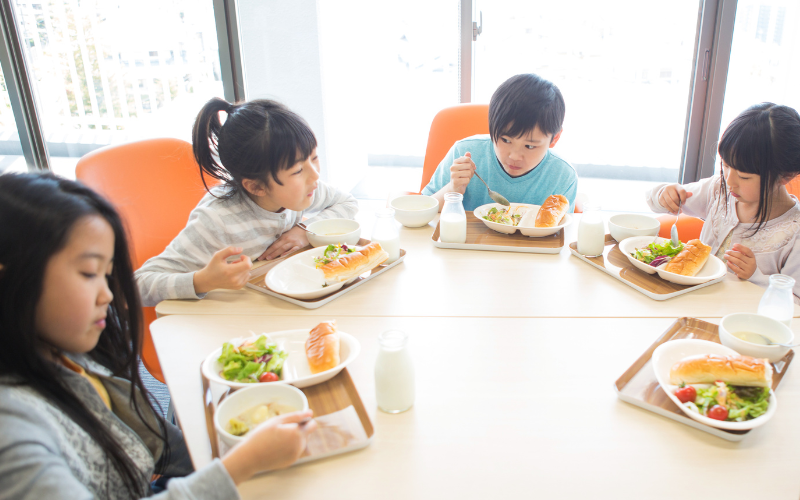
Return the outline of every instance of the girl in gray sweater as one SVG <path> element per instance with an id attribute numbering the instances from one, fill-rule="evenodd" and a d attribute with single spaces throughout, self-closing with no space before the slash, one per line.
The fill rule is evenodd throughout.
<path id="1" fill-rule="evenodd" d="M 304 449 L 307 434 L 315 428 L 314 422 L 299 425 L 311 412 L 298 412 L 280 417 L 248 434 L 249 438 L 222 458 L 194 473 L 181 431 L 156 413 L 139 376 L 137 354 L 141 346 L 141 306 L 133 277 L 125 234 L 120 218 L 108 202 L 78 183 L 50 175 L 8 174 L 0 176 L 0 336 L 4 348 L 0 350 L 0 499 L 130 499 L 152 495 L 150 481 L 154 473 L 174 477 L 158 499 L 222 499 L 239 498 L 235 485 L 261 470 L 280 468 L 293 463 Z"/>

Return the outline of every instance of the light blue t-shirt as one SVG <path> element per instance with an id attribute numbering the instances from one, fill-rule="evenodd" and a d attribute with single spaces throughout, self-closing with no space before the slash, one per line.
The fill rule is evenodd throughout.
<path id="1" fill-rule="evenodd" d="M 488 184 L 490 188 L 507 198 L 510 202 L 540 205 L 552 194 L 563 194 L 569 201 L 572 213 L 577 192 L 578 177 L 575 169 L 567 162 L 549 150 L 538 166 L 522 176 L 512 177 L 506 173 L 496 157 L 493 143 L 489 135 L 477 135 L 456 142 L 438 166 L 430 181 L 421 192 L 426 195 L 433 195 L 450 182 L 450 168 L 456 159 L 470 152 L 478 173 Z M 463 200 L 464 210 L 471 211 L 482 205 L 493 203 L 485 185 L 474 175 L 468 184 Z"/>

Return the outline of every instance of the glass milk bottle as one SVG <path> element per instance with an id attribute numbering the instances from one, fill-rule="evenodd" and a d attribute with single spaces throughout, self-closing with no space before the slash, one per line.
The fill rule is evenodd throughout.
<path id="1" fill-rule="evenodd" d="M 600 207 L 594 204 L 585 204 L 584 211 L 581 216 L 581 220 L 578 229 L 577 252 L 588 257 L 602 256 L 605 246 L 605 230 L 604 221 L 599 211 Z"/>
<path id="2" fill-rule="evenodd" d="M 373 229 L 371 241 L 379 243 L 384 250 L 390 255 L 384 264 L 389 264 L 397 260 L 400 255 L 400 240 L 398 224 L 394 219 L 395 211 L 389 207 L 375 212 L 377 219 Z"/>
<path id="3" fill-rule="evenodd" d="M 446 193 L 444 196 L 445 203 L 442 209 L 439 223 L 440 231 L 440 241 L 444 243 L 460 243 L 462 244 L 466 242 L 466 229 L 467 223 L 465 211 L 462 202 L 464 196 L 459 193 Z"/>
<path id="4" fill-rule="evenodd" d="M 758 314 L 768 316 L 782 322 L 790 327 L 794 311 L 793 288 L 795 281 L 792 277 L 780 274 L 775 274 L 770 276 L 769 281 L 769 285 L 759 304 L 758 310 Z"/>
<path id="5" fill-rule="evenodd" d="M 376 397 L 378 408 L 387 413 L 398 413 L 408 410 L 413 405 L 415 397 L 415 390 L 414 369 L 407 345 L 408 337 L 404 332 L 397 330 L 390 330 L 379 334 L 379 351 L 375 366 L 375 377 Z"/>

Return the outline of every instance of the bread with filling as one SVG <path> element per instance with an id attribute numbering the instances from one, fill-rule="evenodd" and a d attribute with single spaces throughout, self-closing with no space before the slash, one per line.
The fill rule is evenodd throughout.
<path id="1" fill-rule="evenodd" d="M 702 243 L 699 239 L 694 239 L 686 243 L 684 249 L 669 261 L 664 268 L 665 271 L 686 276 L 694 276 L 703 268 L 711 253 L 711 247 Z"/>
<path id="2" fill-rule="evenodd" d="M 309 336 L 305 343 L 306 355 L 312 373 L 318 373 L 336 367 L 340 362 L 340 337 L 335 325 L 335 320 L 320 323 L 310 331 Z"/>
<path id="3" fill-rule="evenodd" d="M 337 283 L 348 280 L 376 267 L 388 259 L 388 253 L 382 249 L 379 243 L 374 242 L 358 249 L 352 253 L 342 255 L 338 259 L 320 267 L 324 274 L 326 283 L 331 284 Z"/>
<path id="4" fill-rule="evenodd" d="M 535 227 L 556 227 L 569 209 L 569 201 L 565 196 L 557 194 L 548 197 L 539 209 L 535 219 Z"/>
<path id="5" fill-rule="evenodd" d="M 747 356 L 706 354 L 688 357 L 678 362 L 670 368 L 670 383 L 674 385 L 699 383 L 706 384 L 713 384 L 717 379 L 732 385 L 763 387 L 772 387 L 772 367 L 767 359 L 758 359 Z"/>

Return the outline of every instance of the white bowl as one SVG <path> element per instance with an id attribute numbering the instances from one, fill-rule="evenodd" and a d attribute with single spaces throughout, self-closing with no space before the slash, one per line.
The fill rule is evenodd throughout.
<path id="1" fill-rule="evenodd" d="M 247 433 L 243 436 L 236 436 L 227 432 L 227 424 L 231 418 L 237 417 L 248 410 L 263 404 L 276 403 L 296 408 L 300 412 L 308 409 L 308 401 L 304 393 L 295 387 L 287 385 L 258 384 L 236 391 L 225 398 L 219 406 L 214 416 L 214 423 L 216 430 L 223 442 L 232 447 L 247 438 Z"/>
<path id="2" fill-rule="evenodd" d="M 285 351 L 289 354 L 284 362 L 280 380 L 273 382 L 264 382 L 255 384 L 230 381 L 223 378 L 220 374 L 223 367 L 218 360 L 222 350 L 222 344 L 205 359 L 202 365 L 203 374 L 211 381 L 236 389 L 258 386 L 290 384 L 299 388 L 304 388 L 324 382 L 334 377 L 357 357 L 360 351 L 360 343 L 352 336 L 339 330 L 340 340 L 340 363 L 336 367 L 317 373 L 312 373 L 305 352 L 305 344 L 311 328 L 266 333 L 270 341 L 276 343 L 279 350 Z M 245 337 L 228 340 L 232 344 L 237 346 L 248 340 L 254 340 L 260 336 L 254 334 Z"/>
<path id="3" fill-rule="evenodd" d="M 618 214 L 609 218 L 608 225 L 611 236 L 618 242 L 620 242 L 628 238 L 638 236 L 653 236 L 657 235 L 660 229 L 660 223 L 657 219 L 645 215 L 635 214 Z"/>
<path id="4" fill-rule="evenodd" d="M 721 343 L 741 354 L 757 358 L 765 358 L 774 364 L 779 361 L 789 352 L 789 347 L 762 345 L 743 340 L 735 336 L 734 333 L 749 332 L 765 336 L 774 342 L 789 344 L 793 343 L 794 336 L 792 330 L 783 323 L 773 318 L 753 313 L 733 313 L 722 318 L 719 325 L 719 335 Z"/>
<path id="5" fill-rule="evenodd" d="M 306 226 L 313 233 L 307 233 L 307 237 L 312 246 L 317 247 L 333 244 L 345 243 L 349 245 L 357 245 L 360 239 L 361 233 L 361 229 L 360 225 L 356 220 L 338 218 L 318 220 Z"/>
<path id="6" fill-rule="evenodd" d="M 740 422 L 719 421 L 702 415 L 683 405 L 677 398 L 673 392 L 679 387 L 671 384 L 669 375 L 671 367 L 677 362 L 687 357 L 706 354 L 729 355 L 737 355 L 736 351 L 718 343 L 703 340 L 691 339 L 678 339 L 663 343 L 654 350 L 651 360 L 654 371 L 659 384 L 667 395 L 686 415 L 695 420 L 713 427 L 729 430 L 749 430 L 764 424 L 774 415 L 777 409 L 777 400 L 774 393 L 770 388 L 770 397 L 768 410 L 762 415 L 751 420 Z M 690 384 L 696 387 L 701 386 L 707 387 L 707 384 Z"/>
<path id="7" fill-rule="evenodd" d="M 426 225 L 434 219 L 439 211 L 439 203 L 435 198 L 425 195 L 407 195 L 394 198 L 389 205 L 395 210 L 395 219 L 403 225 L 407 227 L 421 227 Z"/>
<path id="8" fill-rule="evenodd" d="M 271 291 L 302 300 L 311 300 L 329 295 L 341 289 L 348 281 L 326 285 L 324 273 L 321 269 L 317 269 L 314 259 L 323 255 L 327 246 L 320 246 L 295 255 L 278 264 L 274 268 L 270 269 L 265 277 L 265 284 Z M 350 281 L 358 277 L 353 277 Z"/>

